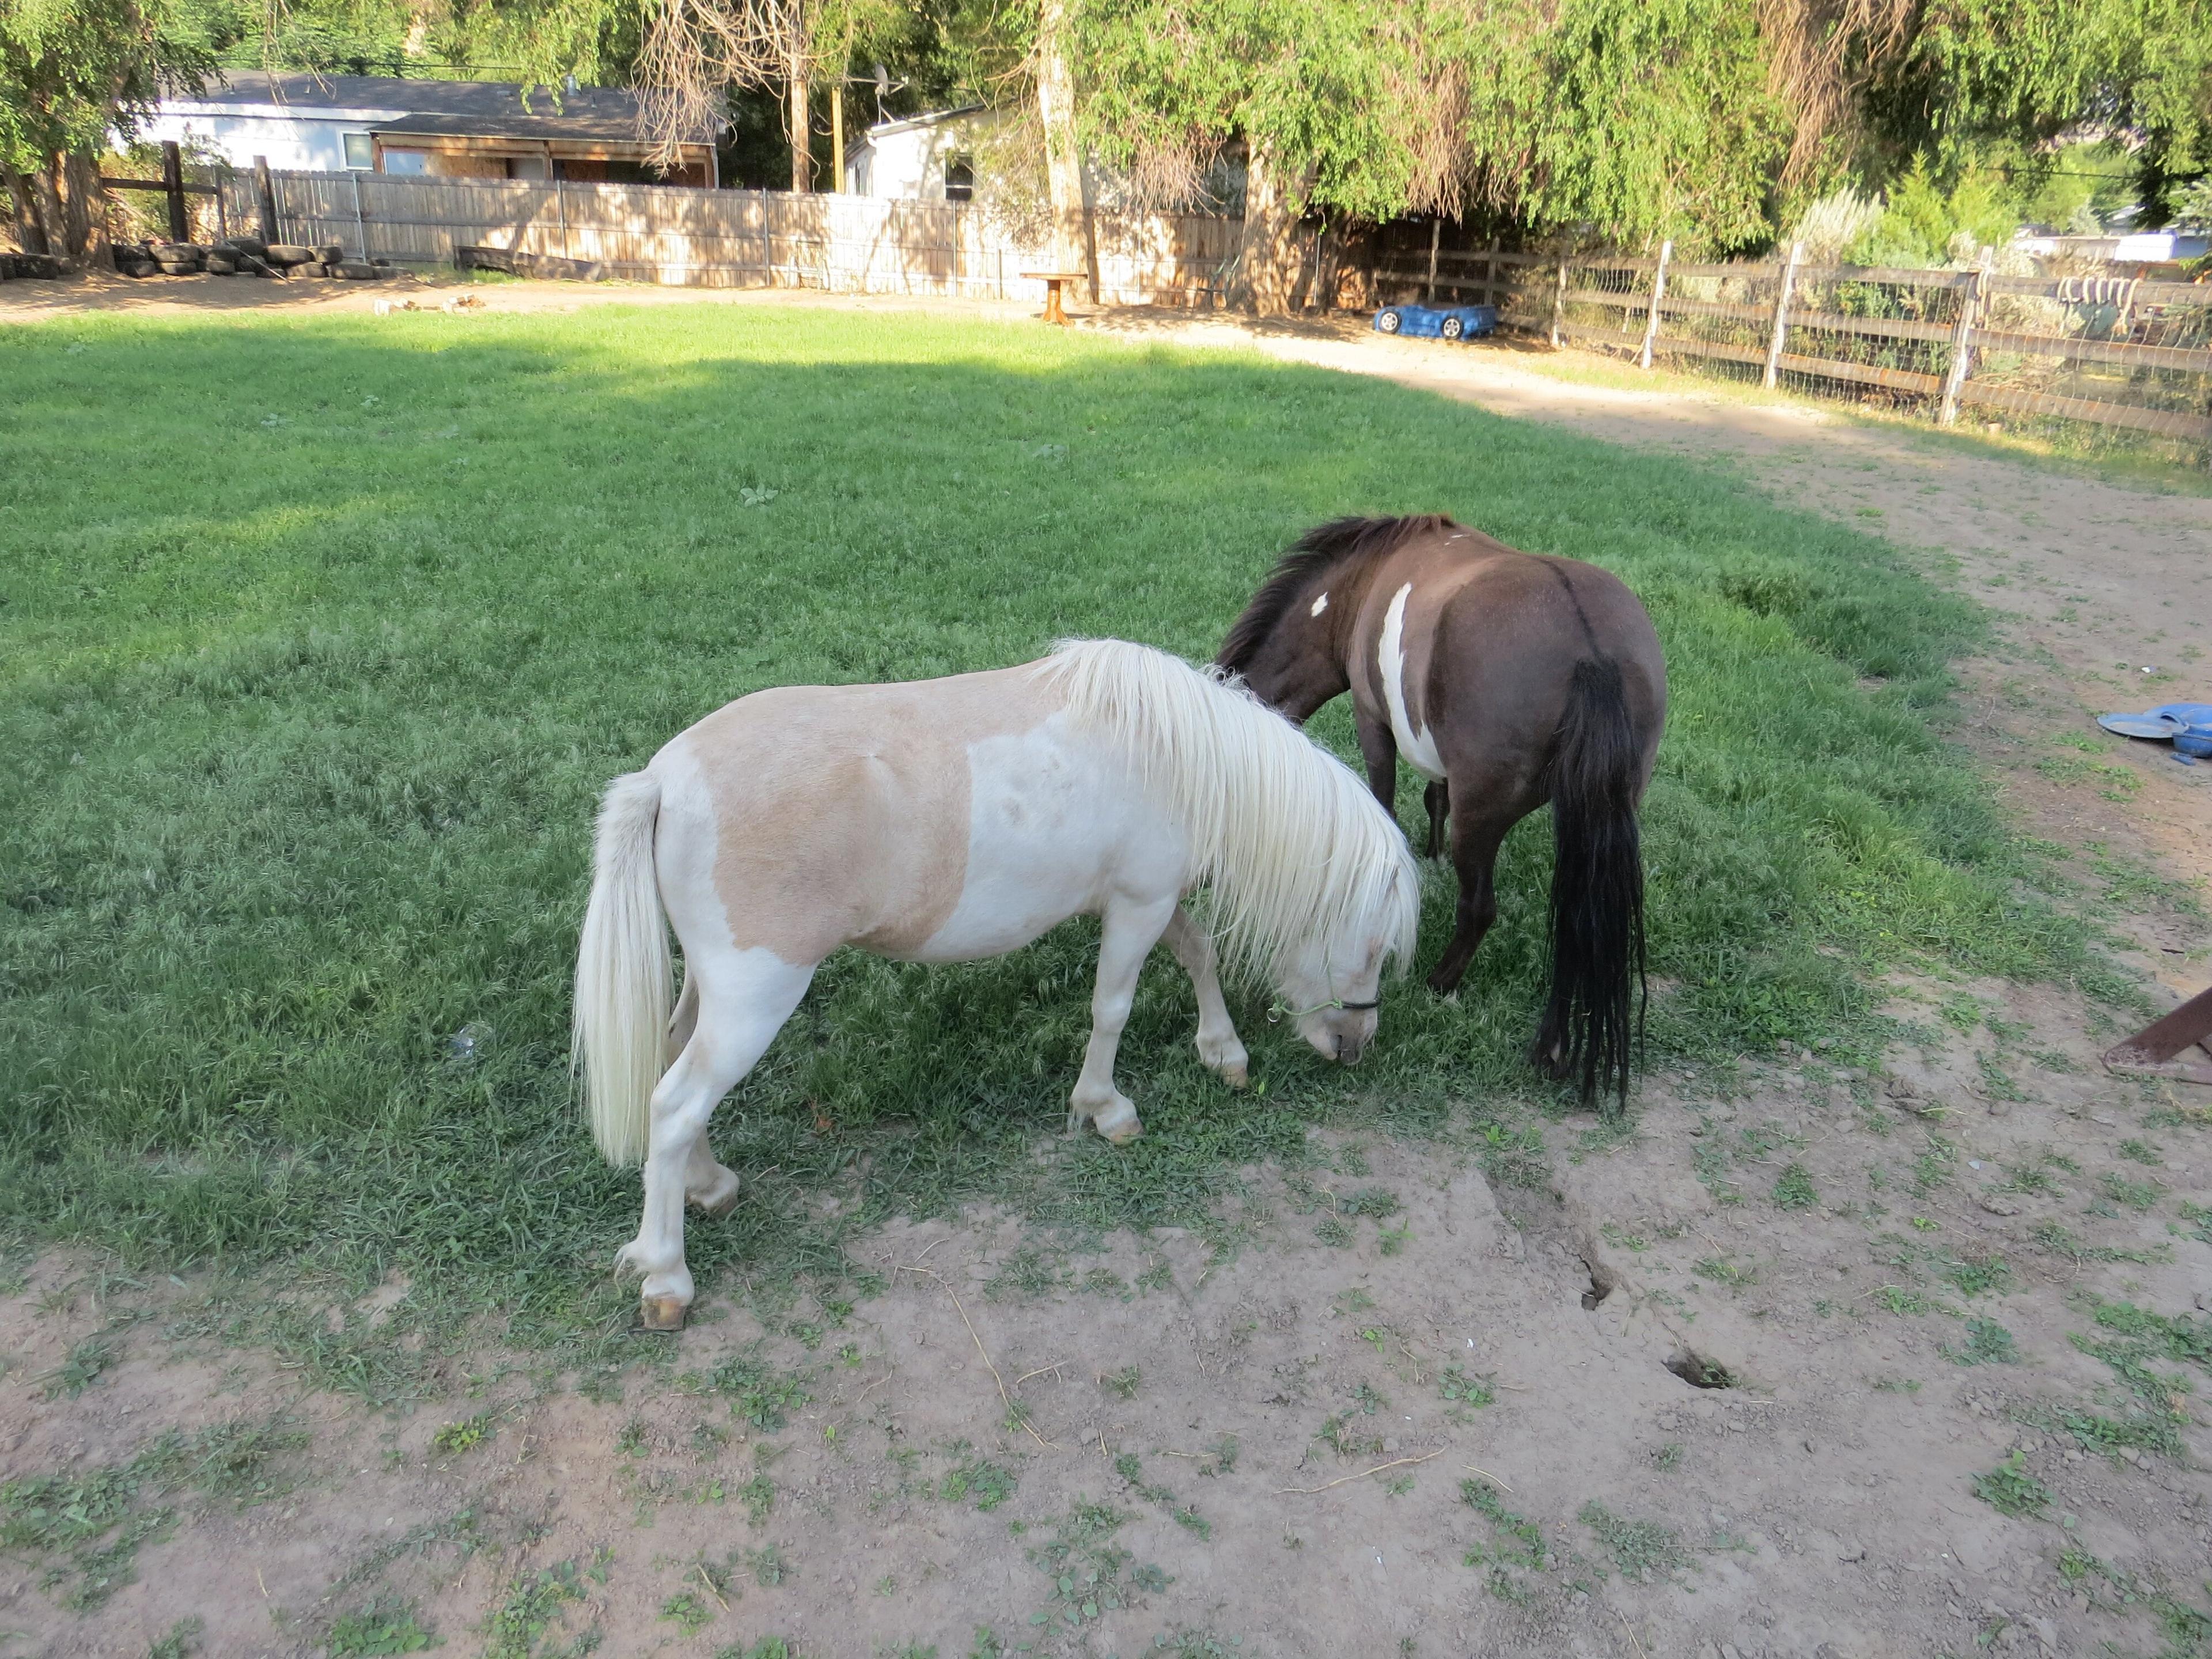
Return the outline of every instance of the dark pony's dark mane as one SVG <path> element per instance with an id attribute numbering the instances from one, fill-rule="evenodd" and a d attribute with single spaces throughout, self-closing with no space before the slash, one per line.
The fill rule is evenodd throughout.
<path id="1" fill-rule="evenodd" d="M 1221 669 L 1241 673 L 1275 629 L 1308 579 L 1343 562 L 1384 556 L 1414 538 L 1456 528 L 1455 521 L 1441 514 L 1419 514 L 1392 518 L 1343 517 L 1307 532 L 1281 558 L 1231 628 L 1216 659 Z"/>

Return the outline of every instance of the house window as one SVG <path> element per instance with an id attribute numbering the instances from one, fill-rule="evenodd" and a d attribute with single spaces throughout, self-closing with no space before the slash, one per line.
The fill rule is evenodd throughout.
<path id="1" fill-rule="evenodd" d="M 974 165 L 972 156 L 958 155 L 947 160 L 945 173 L 945 199 L 950 202 L 967 202 L 972 199 L 974 189 Z"/>
<path id="2" fill-rule="evenodd" d="M 374 167 L 374 146 L 371 135 L 365 132 L 349 132 L 343 135 L 344 167 L 355 170 L 373 170 Z"/>
<path id="3" fill-rule="evenodd" d="M 428 173 L 428 155 L 427 151 L 386 148 L 382 154 L 383 169 L 387 174 L 420 176 Z"/>
<path id="4" fill-rule="evenodd" d="M 544 181 L 552 179 L 552 167 L 549 158 L 542 155 L 511 156 L 506 160 L 506 173 L 509 179 Z"/>

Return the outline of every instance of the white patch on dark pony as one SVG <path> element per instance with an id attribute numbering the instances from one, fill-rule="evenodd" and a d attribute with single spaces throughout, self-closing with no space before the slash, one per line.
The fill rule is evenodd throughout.
<path id="1" fill-rule="evenodd" d="M 1190 838 L 1192 885 L 1210 885 L 1212 916 L 1225 959 L 1265 978 L 1312 941 L 1377 936 L 1401 967 L 1413 957 L 1419 915 L 1419 866 L 1395 819 L 1349 769 L 1243 688 L 1157 649 L 1116 641 L 1063 641 L 1038 671 L 1062 690 L 1071 717 L 1106 734 Z"/>
<path id="2" fill-rule="evenodd" d="M 1328 601 L 1328 593 L 1324 590 L 1314 602 L 1310 611 L 1310 616 L 1317 617 L 1322 614 L 1327 608 Z"/>
<path id="3" fill-rule="evenodd" d="M 1418 732 L 1410 715 L 1404 683 L 1405 663 L 1402 638 L 1406 605 L 1413 585 L 1409 582 L 1399 590 L 1388 610 L 1378 645 L 1378 659 L 1392 731 L 1401 753 L 1421 774 L 1433 781 L 1445 777 L 1445 770 L 1431 732 Z"/>

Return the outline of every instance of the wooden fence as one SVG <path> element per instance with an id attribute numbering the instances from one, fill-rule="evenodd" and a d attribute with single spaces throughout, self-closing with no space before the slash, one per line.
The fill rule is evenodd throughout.
<path id="1" fill-rule="evenodd" d="M 809 194 L 592 183 L 400 177 L 374 173 L 272 173 L 280 240 L 342 244 L 352 253 L 405 264 L 450 264 L 462 245 L 599 263 L 614 276 L 677 285 L 811 287 L 851 292 L 934 294 L 1042 301 L 1043 284 L 1021 276 L 1054 264 L 1043 237 L 1024 234 L 972 205 Z M 1241 240 L 1241 221 L 1223 218 L 1098 216 L 1096 225 L 1101 300 L 1109 303 L 1190 303 L 1212 300 L 1225 283 Z M 258 223 L 253 179 L 241 173 L 225 180 L 224 210 L 234 226 Z"/>
<path id="2" fill-rule="evenodd" d="M 1670 356 L 1818 393 L 1870 397 L 1929 410 L 1948 425 L 1962 408 L 2092 422 L 2212 446 L 2212 285 L 2095 277 L 2027 277 L 1970 270 L 1906 270 L 1813 264 L 1794 256 L 1761 264 L 1675 261 L 1668 248 L 1656 259 L 1464 251 L 1400 257 L 1376 271 L 1379 294 L 1401 301 L 1427 295 L 1498 305 L 1504 325 L 1569 343 L 1630 354 L 1644 365 Z"/>

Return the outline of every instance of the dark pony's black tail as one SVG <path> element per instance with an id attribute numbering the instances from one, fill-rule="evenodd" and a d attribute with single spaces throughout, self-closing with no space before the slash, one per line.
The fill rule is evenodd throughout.
<path id="1" fill-rule="evenodd" d="M 1611 1120 L 1625 1114 L 1631 1060 L 1632 985 L 1644 997 L 1644 887 L 1637 809 L 1638 750 L 1618 663 L 1601 656 L 1577 662 L 1556 737 L 1552 794 L 1556 859 L 1551 896 L 1552 990 L 1529 1059 L 1557 1079 L 1578 1078 L 1583 1101 Z M 1639 1000 L 1633 1022 L 1640 1041 L 1644 1010 Z"/>

